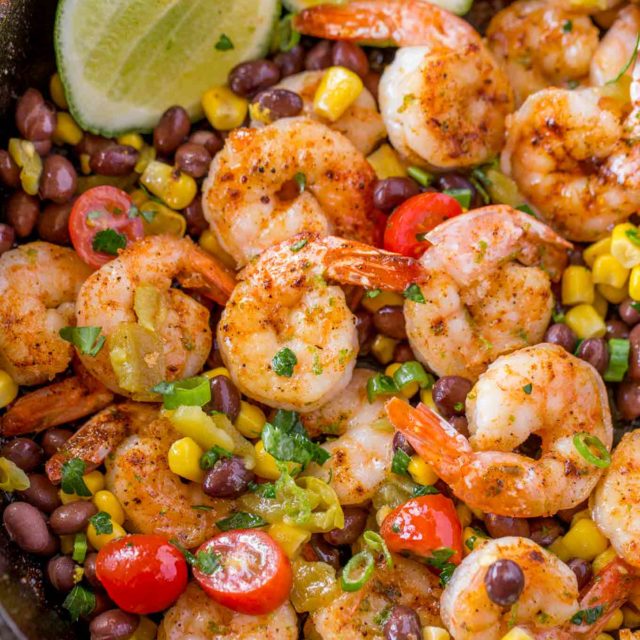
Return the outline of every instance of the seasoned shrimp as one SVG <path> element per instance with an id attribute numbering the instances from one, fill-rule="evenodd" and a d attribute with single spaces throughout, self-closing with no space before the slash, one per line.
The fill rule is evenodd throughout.
<path id="1" fill-rule="evenodd" d="M 375 237 L 375 227 L 372 215 L 375 174 L 366 159 L 345 136 L 321 123 L 304 117 L 281 119 L 261 129 L 238 129 L 227 138 L 224 149 L 216 155 L 203 189 L 203 206 L 205 215 L 223 248 L 242 266 L 267 248 L 300 232 L 313 232 L 324 236 L 330 233 L 372 244 Z M 296 178 L 305 183 L 303 188 L 296 183 Z"/>
<path id="2" fill-rule="evenodd" d="M 4 253 L 0 258 L 0 367 L 8 372 L 19 385 L 34 385 L 46 382 L 67 368 L 73 353 L 73 346 L 60 337 L 59 330 L 68 325 L 74 324 L 73 318 L 75 301 L 82 284 L 91 272 L 73 250 L 48 243 L 39 241 L 26 244 Z"/>
<path id="3" fill-rule="evenodd" d="M 177 279 L 186 287 L 199 289 L 223 304 L 235 284 L 233 276 L 219 263 L 188 240 L 167 236 L 150 236 L 131 246 L 88 278 L 80 290 L 76 307 L 77 325 L 99 326 L 107 339 L 105 345 L 96 356 L 79 354 L 83 363 L 90 372 L 114 392 L 141 400 L 155 399 L 148 391 L 157 382 L 188 377 L 200 371 L 210 351 L 211 339 L 208 310 L 194 299 L 178 289 L 171 288 L 172 280 Z M 137 366 L 138 376 L 128 375 Z M 121 352 L 125 355 L 121 359 L 115 355 Z"/>
<path id="4" fill-rule="evenodd" d="M 165 614 L 158 630 L 158 640 L 298 640 L 298 623 L 295 611 L 290 603 L 286 602 L 268 615 L 246 615 L 235 612 L 217 603 L 204 593 L 195 582 L 191 582 L 177 601 Z"/>
<path id="5" fill-rule="evenodd" d="M 375 99 L 365 87 L 354 102 L 339 119 L 333 122 L 326 119 L 316 113 L 313 107 L 315 93 L 326 71 L 306 71 L 286 77 L 272 88 L 289 90 L 299 95 L 303 101 L 303 110 L 302 115 L 314 119 L 345 135 L 361 153 L 367 155 L 373 150 L 379 141 L 386 137 L 386 130 Z M 250 126 L 259 127 L 265 126 L 258 121 L 253 120 Z"/>
<path id="6" fill-rule="evenodd" d="M 500 355 L 541 341 L 550 319 L 553 303 L 550 279 L 558 280 L 566 263 L 569 244 L 547 227 L 530 216 L 507 206 L 494 205 L 472 211 L 441 224 L 428 234 L 427 239 L 434 245 L 420 258 L 425 274 L 425 282 L 422 288 L 424 303 L 406 301 L 405 306 L 406 325 L 409 341 L 417 357 L 439 375 L 460 375 L 474 380 Z"/>
<path id="7" fill-rule="evenodd" d="M 545 0 L 519 0 L 500 11 L 494 16 L 487 30 L 488 46 L 498 60 L 503 62 L 515 95 L 517 107 L 531 94 L 552 85 L 562 85 L 578 83 L 588 80 L 591 59 L 598 46 L 598 30 L 588 16 L 564 9 Z"/>
<path id="8" fill-rule="evenodd" d="M 218 342 L 222 358 L 236 386 L 249 397 L 273 407 L 308 412 L 318 408 L 345 388 L 351 378 L 358 350 L 358 342 L 354 316 L 347 305 L 342 289 L 326 280 L 372 288 L 403 289 L 421 277 L 418 263 L 412 259 L 378 250 L 362 244 L 333 237 L 319 239 L 303 234 L 267 250 L 243 271 L 218 324 Z"/>
<path id="9" fill-rule="evenodd" d="M 386 418 L 383 402 L 380 398 L 369 404 L 366 390 L 367 382 L 374 373 L 365 369 L 356 369 L 350 382 L 344 390 L 316 411 L 302 415 L 304 425 L 314 425 L 310 433 L 322 432 L 343 435 L 321 446 L 332 455 L 323 465 L 312 464 L 306 473 L 326 480 L 335 491 L 341 504 L 359 504 L 371 499 L 391 471 L 393 430 Z"/>
<path id="10" fill-rule="evenodd" d="M 574 443 L 574 436 L 585 433 L 598 438 L 608 451 L 612 447 L 612 424 L 606 390 L 601 377 L 591 365 L 571 355 L 557 345 L 541 344 L 500 357 L 481 376 L 467 397 L 466 413 L 470 435 L 469 441 L 435 413 L 422 404 L 415 410 L 399 399 L 388 401 L 386 409 L 392 424 L 406 436 L 419 454 L 452 489 L 456 496 L 474 508 L 511 517 L 533 517 L 553 515 L 560 510 L 574 507 L 587 498 L 602 475 L 602 470 L 583 457 Z M 513 451 L 533 433 L 541 437 L 541 457 L 537 460 Z"/>
<path id="11" fill-rule="evenodd" d="M 503 143 L 506 116 L 513 110 L 513 93 L 506 75 L 473 27 L 460 18 L 432 4 L 418 0 L 399 2 L 388 0 L 358 0 L 347 5 L 322 5 L 302 11 L 294 21 L 296 28 L 304 33 L 318 37 L 391 43 L 401 47 L 394 60 L 384 71 L 379 85 L 379 104 L 391 143 L 410 162 L 436 169 L 450 169 L 475 165 L 489 160 L 499 152 Z"/>
<path id="12" fill-rule="evenodd" d="M 107 467 L 106 486 L 117 497 L 125 512 L 127 530 L 142 533 L 155 533 L 174 537 L 188 549 L 198 546 L 216 532 L 215 522 L 228 514 L 233 504 L 230 500 L 211 499 L 202 491 L 201 484 L 185 483 L 169 469 L 167 455 L 171 444 L 180 437 L 167 419 L 158 417 L 157 406 L 128 402 L 110 407 L 97 414 L 78 430 L 46 464 L 46 470 L 51 482 L 60 482 L 62 463 L 71 458 L 81 458 L 89 468 L 95 468 L 104 462 Z M 200 505 L 209 508 L 201 510 L 192 508 Z"/>
<path id="13" fill-rule="evenodd" d="M 554 88 L 546 89 L 530 96 L 511 119 L 505 148 L 501 159 L 503 170 L 513 177 L 521 193 L 559 233 L 571 240 L 590 242 L 605 236 L 614 225 L 625 220 L 640 208 L 640 92 L 640 64 L 636 61 L 631 84 L 631 110 L 617 100 L 607 98 L 602 88 L 590 88 L 573 91 Z"/>
<path id="14" fill-rule="evenodd" d="M 379 614 L 387 607 L 398 604 L 413 608 L 419 616 L 423 626 L 441 626 L 438 601 L 441 593 L 437 577 L 424 565 L 412 560 L 393 554 L 394 567 L 390 570 L 384 565 L 377 565 L 371 578 L 362 588 L 355 592 L 343 593 L 327 606 L 322 607 L 311 613 L 310 624 L 318 635 L 309 637 L 319 637 L 323 640 L 366 640 L 380 636 Z"/>
<path id="15" fill-rule="evenodd" d="M 503 537 L 487 542 L 464 558 L 453 574 L 442 595 L 441 602 L 441 615 L 445 625 L 455 640 L 500 640 L 515 625 L 533 624 L 540 629 L 557 627 L 569 620 L 578 610 L 578 588 L 576 576 L 568 566 L 554 555 L 527 538 L 515 537 Z M 518 564 L 524 575 L 524 589 L 513 607 L 500 607 L 489 598 L 484 582 L 489 566 L 499 560 L 510 560 Z"/>

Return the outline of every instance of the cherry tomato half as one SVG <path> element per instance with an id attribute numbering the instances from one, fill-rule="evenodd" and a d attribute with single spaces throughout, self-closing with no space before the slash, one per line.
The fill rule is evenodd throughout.
<path id="1" fill-rule="evenodd" d="M 215 536 L 201 545 L 198 551 L 213 552 L 219 555 L 221 568 L 210 574 L 204 573 L 197 568 L 193 568 L 193 574 L 203 590 L 215 601 L 235 611 L 246 614 L 258 615 L 268 613 L 276 609 L 288 598 L 292 585 L 292 570 L 289 560 L 279 545 L 265 532 L 254 530 L 233 530 Z"/>
<path id="2" fill-rule="evenodd" d="M 446 220 L 462 213 L 463 209 L 456 199 L 446 194 L 428 192 L 416 195 L 410 198 L 397 207 L 389 217 L 384 234 L 383 249 L 410 257 L 419 258 L 431 244 L 421 237 Z"/>
<path id="3" fill-rule="evenodd" d="M 430 558 L 436 550 L 446 548 L 454 552 L 449 561 L 458 565 L 462 559 L 462 530 L 453 501 L 440 494 L 416 497 L 402 504 L 388 514 L 381 526 L 381 533 L 389 549 L 394 552 L 408 552 L 423 558 Z"/>
<path id="4" fill-rule="evenodd" d="M 80 258 L 90 266 L 97 269 L 114 258 L 117 254 L 117 250 L 112 248 L 110 253 L 95 250 L 93 246 L 96 233 L 110 229 L 117 233 L 119 237 L 116 243 L 121 245 L 141 239 L 144 235 L 143 223 L 141 218 L 137 215 L 130 218 L 129 214 L 132 204 L 131 199 L 127 193 L 115 187 L 106 185 L 91 188 L 78 197 L 73 206 L 69 220 L 69 231 L 72 243 Z M 113 242 L 109 243 L 114 246 Z"/>
<path id="5" fill-rule="evenodd" d="M 111 541 L 99 551 L 96 562 L 96 576 L 106 590 L 110 598 L 123 610 L 131 613 L 146 614 L 161 611 L 172 605 L 186 588 L 188 577 L 188 569 L 183 554 L 164 537 L 160 535 L 133 534 Z"/>

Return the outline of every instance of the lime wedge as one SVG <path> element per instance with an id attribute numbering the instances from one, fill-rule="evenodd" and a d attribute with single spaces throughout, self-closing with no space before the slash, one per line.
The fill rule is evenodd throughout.
<path id="1" fill-rule="evenodd" d="M 268 49 L 272 32 L 280 13 L 280 0 L 60 0 L 56 19 L 55 42 L 57 61 L 72 115 L 86 130 L 110 136 L 135 130 L 147 131 L 153 128 L 164 111 L 175 103 L 185 107 L 194 119 L 202 115 L 200 100 L 202 94 L 212 85 L 225 83 L 230 69 L 240 62 L 264 55 Z"/>

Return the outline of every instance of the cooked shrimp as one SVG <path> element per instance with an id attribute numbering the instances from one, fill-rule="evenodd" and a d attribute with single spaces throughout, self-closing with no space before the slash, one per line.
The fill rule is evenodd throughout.
<path id="1" fill-rule="evenodd" d="M 322 607 L 311 613 L 310 618 L 312 627 L 322 640 L 366 640 L 380 636 L 379 614 L 387 607 L 398 604 L 413 608 L 419 616 L 423 626 L 441 626 L 438 601 L 441 593 L 437 577 L 425 566 L 415 561 L 393 554 L 394 567 L 390 570 L 384 565 L 377 565 L 371 578 L 359 591 L 348 593 L 343 593 L 327 606 Z"/>
<path id="2" fill-rule="evenodd" d="M 267 248 L 300 232 L 313 232 L 324 236 L 330 233 L 372 244 L 375 232 L 372 197 L 375 174 L 366 159 L 344 135 L 307 117 L 281 119 L 261 129 L 238 129 L 227 138 L 224 149 L 216 155 L 203 189 L 203 206 L 205 215 L 223 248 L 242 266 Z M 296 178 L 305 183 L 303 188 L 296 183 Z"/>
<path id="3" fill-rule="evenodd" d="M 201 369 L 210 351 L 211 339 L 208 310 L 194 299 L 178 289 L 171 288 L 172 280 L 177 279 L 186 287 L 199 289 L 223 304 L 233 288 L 234 279 L 221 264 L 198 248 L 189 240 L 166 236 L 150 236 L 131 246 L 88 278 L 80 290 L 76 307 L 77 325 L 98 326 L 107 339 L 105 345 L 96 356 L 79 354 L 88 371 L 116 393 L 142 400 L 155 399 L 148 391 L 157 382 L 192 376 Z M 114 369 L 114 351 L 116 347 L 128 352 L 122 369 L 140 368 L 139 379 L 127 380 Z M 132 325 L 138 331 L 131 340 L 121 332 Z M 139 291 L 142 287 L 147 295 L 143 297 Z"/>
<path id="4" fill-rule="evenodd" d="M 588 16 L 559 7 L 545 0 L 519 0 L 500 11 L 494 16 L 487 30 L 488 45 L 497 59 L 503 63 L 515 94 L 517 107 L 531 94 L 552 85 L 557 86 L 585 82 L 588 78 L 591 59 L 598 46 L 598 30 Z"/>
<path id="5" fill-rule="evenodd" d="M 553 515 L 560 510 L 574 507 L 587 498 L 602 475 L 602 470 L 585 459 L 574 444 L 574 435 L 585 433 L 597 437 L 608 451 L 611 447 L 613 431 L 606 390 L 601 377 L 591 365 L 571 355 L 557 345 L 541 344 L 500 357 L 482 374 L 465 401 L 470 435 L 469 441 L 423 404 L 416 409 L 396 398 L 387 403 L 387 412 L 391 421 L 409 440 L 419 454 L 452 489 L 456 496 L 474 508 L 511 517 L 532 517 Z M 541 437 L 541 457 L 535 460 L 514 451 L 533 433 Z"/>
<path id="6" fill-rule="evenodd" d="M 367 382 L 374 372 L 364 369 L 356 369 L 346 388 L 318 410 L 303 415 L 304 425 L 314 425 L 313 434 L 319 429 L 326 433 L 343 435 L 322 445 L 332 456 L 322 465 L 312 464 L 306 473 L 325 479 L 335 491 L 341 504 L 359 504 L 371 499 L 391 471 L 393 430 L 386 418 L 383 402 L 380 398 L 369 404 L 366 390 Z"/>
<path id="7" fill-rule="evenodd" d="M 417 261 L 332 236 L 319 240 L 304 233 L 267 250 L 243 271 L 218 324 L 218 339 L 221 355 L 236 386 L 249 397 L 274 407 L 307 412 L 318 408 L 345 388 L 351 378 L 358 349 L 358 342 L 354 316 L 347 305 L 343 290 L 325 279 L 372 288 L 403 289 L 421 276 Z"/>
<path id="8" fill-rule="evenodd" d="M 365 87 L 352 105 L 348 107 L 344 114 L 334 122 L 329 121 L 316 113 L 313 107 L 315 93 L 326 71 L 306 71 L 286 77 L 278 84 L 272 88 L 277 89 L 286 89 L 299 95 L 303 101 L 303 108 L 302 115 L 320 122 L 345 135 L 361 153 L 367 155 L 373 150 L 379 141 L 386 137 L 386 130 L 375 99 Z M 259 127 L 265 126 L 258 121 L 253 120 L 250 126 Z"/>
<path id="9" fill-rule="evenodd" d="M 441 615 L 445 625 L 455 640 L 500 640 L 514 625 L 532 624 L 539 628 L 554 628 L 566 622 L 578 611 L 578 587 L 575 574 L 569 567 L 554 555 L 527 538 L 515 537 L 503 537 L 487 542 L 464 558 L 453 574 L 442 595 L 441 602 Z M 524 588 L 516 603 L 511 608 L 498 606 L 489 598 L 484 582 L 489 566 L 499 560 L 511 560 L 519 566 L 524 575 Z"/>
<path id="10" fill-rule="evenodd" d="M 295 611 L 288 601 L 269 614 L 263 615 L 246 615 L 235 612 L 217 603 L 204 593 L 195 582 L 191 582 L 177 601 L 165 614 L 158 630 L 158 640 L 298 640 L 298 623 Z"/>
<path id="11" fill-rule="evenodd" d="M 73 353 L 73 346 L 60 337 L 59 330 L 68 325 L 74 324 L 73 317 L 76 297 L 82 284 L 91 272 L 73 250 L 48 243 L 39 241 L 23 245 L 0 256 L 0 367 L 8 372 L 19 385 L 34 385 L 50 381 L 54 376 L 67 368 Z"/>
<path id="12" fill-rule="evenodd" d="M 559 233 L 571 240 L 590 242 L 605 236 L 614 225 L 625 220 L 640 207 L 640 66 L 636 61 L 631 86 L 631 111 L 618 100 L 607 98 L 602 88 L 590 88 L 573 91 L 553 88 L 543 90 L 530 96 L 511 119 L 505 148 L 501 158 L 503 170 L 512 176 L 522 194 Z"/>
<path id="13" fill-rule="evenodd" d="M 475 165 L 489 160 L 499 152 L 503 143 L 506 116 L 513 110 L 513 94 L 506 75 L 473 27 L 460 18 L 432 4 L 418 0 L 399 2 L 388 0 L 358 0 L 345 5 L 322 5 L 302 11 L 294 21 L 296 28 L 304 33 L 318 37 L 391 43 L 401 47 L 394 60 L 385 70 L 380 81 L 379 94 L 380 109 L 392 144 L 410 162 L 436 169 L 450 169 Z"/>
<path id="14" fill-rule="evenodd" d="M 446 222 L 429 233 L 426 238 L 434 245 L 420 259 L 426 275 L 422 290 L 425 303 L 406 301 L 405 314 L 408 338 L 416 356 L 439 375 L 459 375 L 474 380 L 500 355 L 541 341 L 550 319 L 553 303 L 550 279 L 558 280 L 566 263 L 569 244 L 543 224 L 526 214 L 501 205 L 495 205 L 475 210 Z"/>

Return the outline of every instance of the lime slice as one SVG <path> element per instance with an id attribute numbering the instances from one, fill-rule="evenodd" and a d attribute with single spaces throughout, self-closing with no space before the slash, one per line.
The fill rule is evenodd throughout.
<path id="1" fill-rule="evenodd" d="M 268 49 L 272 32 L 280 13 L 280 0 L 61 0 L 58 6 L 55 35 L 57 61 L 72 115 L 87 130 L 109 136 L 136 130 L 145 131 L 151 130 L 167 107 L 180 103 L 194 119 L 202 115 L 200 100 L 202 94 L 212 85 L 225 83 L 230 69 L 240 62 L 263 56 Z"/>
<path id="2" fill-rule="evenodd" d="M 296 13 L 301 11 L 307 8 L 322 4 L 344 4 L 349 0 L 282 0 L 284 7 L 290 11 Z"/>

